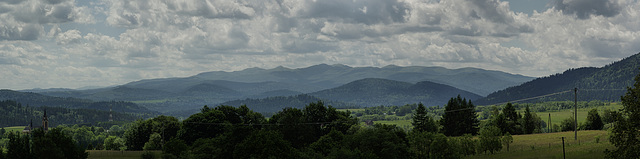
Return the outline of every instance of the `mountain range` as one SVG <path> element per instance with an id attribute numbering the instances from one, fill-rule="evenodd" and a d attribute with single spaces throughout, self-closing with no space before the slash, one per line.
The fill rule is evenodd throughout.
<path id="1" fill-rule="evenodd" d="M 195 112 L 204 105 L 216 105 L 221 104 L 238 106 L 243 104 L 265 112 L 278 110 L 284 107 L 291 107 L 318 100 L 328 101 L 335 106 L 344 107 L 390 105 L 401 105 L 421 102 L 428 106 L 444 105 L 449 98 L 459 95 L 473 101 L 477 105 L 486 105 L 514 101 L 521 99 L 534 98 L 538 101 L 561 100 L 572 100 L 572 89 L 578 88 L 579 100 L 583 101 L 596 100 L 616 101 L 626 92 L 625 88 L 633 84 L 633 79 L 640 71 L 640 53 L 602 67 L 589 67 L 570 69 L 561 73 L 539 78 L 535 78 L 495 71 L 472 68 L 450 69 L 439 67 L 399 66 L 371 67 L 351 67 L 344 65 L 329 65 L 323 64 L 297 69 L 278 67 L 271 69 L 251 68 L 240 71 L 229 72 L 219 71 L 201 73 L 190 77 L 176 78 L 147 79 L 111 87 L 84 90 L 62 89 L 45 89 L 23 90 L 21 95 L 27 100 L 26 104 L 58 105 L 62 107 L 72 107 L 87 108 L 95 101 L 124 101 L 132 111 L 158 111 L 164 113 L 187 112 Z M 18 94 L 14 91 L 4 90 L 0 92 L 0 99 L 12 99 L 10 94 Z"/>
<path id="2" fill-rule="evenodd" d="M 35 92 L 45 95 L 57 97 L 69 97 L 99 101 L 128 101 L 153 110 L 165 113 L 200 108 L 204 105 L 214 105 L 236 100 L 253 99 L 281 96 L 285 97 L 306 94 L 317 97 L 323 100 L 350 103 L 345 105 L 373 106 L 394 104 L 401 105 L 416 102 L 433 105 L 443 105 L 448 98 L 461 94 L 468 95 L 468 99 L 476 99 L 489 93 L 528 81 L 534 78 L 525 76 L 496 71 L 473 68 L 449 69 L 438 67 L 424 67 L 416 66 L 402 67 L 393 65 L 382 67 L 351 67 L 344 65 L 331 65 L 322 64 L 303 68 L 293 69 L 282 67 L 278 67 L 271 69 L 251 68 L 240 71 L 230 72 L 218 71 L 201 73 L 190 77 L 176 78 L 146 79 L 112 87 L 84 90 L 58 89 L 45 89 L 23 90 L 23 92 Z M 358 90 L 359 85 L 364 85 L 370 90 Z M 367 96 L 357 91 L 362 91 L 375 96 Z M 443 94 L 450 97 L 441 97 Z M 343 97 L 354 97 L 349 99 Z"/>

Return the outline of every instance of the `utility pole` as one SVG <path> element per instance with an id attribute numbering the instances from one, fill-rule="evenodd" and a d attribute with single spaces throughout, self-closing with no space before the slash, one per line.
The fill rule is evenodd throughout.
<path id="1" fill-rule="evenodd" d="M 577 139 L 577 131 L 578 127 L 577 120 L 577 88 L 574 88 L 574 125 L 575 123 L 574 131 L 575 129 L 574 133 L 574 137 L 576 141 Z"/>
<path id="2" fill-rule="evenodd" d="M 565 151 L 564 138 L 566 137 L 560 137 L 562 138 L 563 152 L 563 158 L 566 159 Z"/>
<path id="3" fill-rule="evenodd" d="M 551 127 L 552 126 L 551 121 L 551 116 L 549 112 L 549 118 L 547 126 L 548 124 L 548 133 L 551 133 L 552 132 Z"/>

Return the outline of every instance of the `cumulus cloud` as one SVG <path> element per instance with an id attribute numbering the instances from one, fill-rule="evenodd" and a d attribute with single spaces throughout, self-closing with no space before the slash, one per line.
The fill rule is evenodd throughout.
<path id="1" fill-rule="evenodd" d="M 578 18 L 583 19 L 588 19 L 591 15 L 600 16 L 611 17 L 619 14 L 621 7 L 615 0 L 554 0 L 552 4 L 554 8 L 558 10 L 562 10 L 564 14 L 575 14 Z"/>
<path id="2" fill-rule="evenodd" d="M 41 75 L 72 88 L 88 85 L 112 85 L 147 78 L 187 76 L 206 71 L 219 70 L 230 71 L 253 67 L 271 68 L 281 65 L 288 67 L 304 67 L 320 63 L 360 66 L 410 65 L 458 67 L 479 67 L 535 76 L 543 76 L 575 67 L 603 65 L 640 51 L 640 22 L 637 1 L 584 1 L 570 0 L 554 1 L 552 9 L 526 14 L 513 12 L 508 2 L 497 0 L 347 0 L 278 0 L 274 1 L 254 0 L 131 0 L 102 1 L 80 5 L 72 0 L 0 1 L 0 67 L 8 71 L 1 74 L 13 78 Z M 86 29 L 88 23 L 95 23 L 117 32 Z"/>
<path id="3" fill-rule="evenodd" d="M 31 0 L 27 0 L 25 1 L 6 1 L 0 2 L 0 22 L 3 24 L 0 28 L 0 40 L 36 40 L 44 33 L 43 25 L 72 22 L 85 23 L 89 23 L 93 22 L 93 18 L 91 14 L 87 14 L 88 10 L 84 7 L 76 7 L 73 0 L 51 0 L 47 1 Z"/>

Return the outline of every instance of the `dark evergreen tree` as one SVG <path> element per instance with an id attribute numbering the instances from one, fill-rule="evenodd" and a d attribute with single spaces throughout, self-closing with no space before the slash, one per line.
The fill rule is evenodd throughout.
<path id="1" fill-rule="evenodd" d="M 607 158 L 638 158 L 640 155 L 640 96 L 640 74 L 635 75 L 635 82 L 633 87 L 628 87 L 625 95 L 621 97 L 623 107 L 621 111 L 624 117 L 617 120 L 613 128 L 609 139 L 612 144 L 616 147 L 616 149 L 607 153 Z"/>
<path id="2" fill-rule="evenodd" d="M 496 125 L 501 129 L 502 133 L 504 133 L 508 132 L 511 134 L 521 134 L 522 130 L 522 127 L 520 121 L 519 123 L 520 117 L 520 115 L 516 112 L 515 108 L 511 103 L 507 103 L 503 109 L 502 112 L 503 118 L 504 116 L 503 121 L 496 121 L 502 123 Z"/>
<path id="3" fill-rule="evenodd" d="M 415 113 L 413 116 L 412 125 L 414 126 L 413 130 L 414 130 L 422 132 L 437 132 L 438 128 L 434 120 L 427 114 L 426 107 L 421 103 L 419 103 Z"/>
<path id="4" fill-rule="evenodd" d="M 537 121 L 535 117 L 535 113 L 532 113 L 530 110 L 528 104 L 525 109 L 525 113 L 523 119 L 523 123 L 522 123 L 525 135 L 526 134 L 532 134 L 536 128 L 536 123 Z"/>
<path id="5" fill-rule="evenodd" d="M 475 107 L 470 100 L 468 101 L 462 98 L 459 95 L 455 98 L 451 98 L 445 107 L 445 112 L 442 117 L 441 122 L 443 129 L 444 134 L 448 136 L 460 136 L 464 134 L 477 134 L 479 121 L 477 118 L 477 115 L 475 111 Z"/>
<path id="6" fill-rule="evenodd" d="M 585 129 L 588 130 L 600 130 L 602 129 L 604 125 L 602 120 L 596 108 L 593 109 L 588 112 L 588 114 L 585 123 Z"/>

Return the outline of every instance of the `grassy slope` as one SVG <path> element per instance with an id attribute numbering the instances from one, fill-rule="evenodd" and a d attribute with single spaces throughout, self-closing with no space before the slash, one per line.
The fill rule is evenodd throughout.
<path id="1" fill-rule="evenodd" d="M 606 131 L 599 131 L 591 130 L 589 131 L 578 131 L 578 141 L 574 140 L 574 132 L 567 132 L 523 135 L 513 135 L 514 141 L 510 147 L 510 151 L 506 152 L 506 147 L 503 147 L 503 150 L 494 154 L 480 154 L 472 156 L 468 156 L 467 158 L 528 158 L 532 159 L 539 158 L 563 158 L 561 137 L 565 137 L 565 149 L 567 158 L 604 158 L 604 150 L 614 148 L 608 141 L 608 136 Z M 599 142 L 595 142 L 597 137 L 599 137 Z"/>

